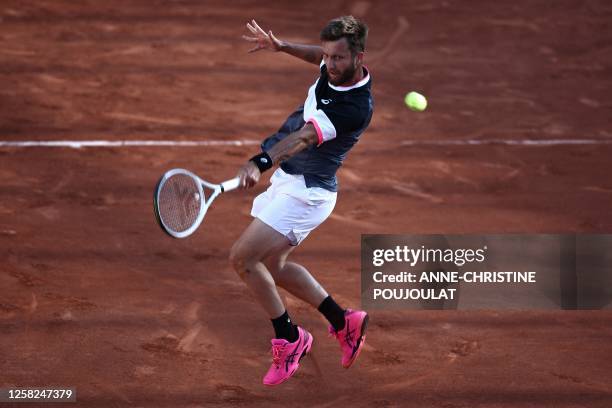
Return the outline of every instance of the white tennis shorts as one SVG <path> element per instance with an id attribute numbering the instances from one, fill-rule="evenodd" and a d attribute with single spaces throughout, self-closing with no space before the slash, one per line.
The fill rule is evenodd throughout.
<path id="1" fill-rule="evenodd" d="M 306 187 L 303 175 L 291 175 L 278 168 L 273 174 L 270 180 L 271 184 L 268 189 L 254 199 L 251 214 L 280 233 L 287 237 L 292 246 L 296 246 L 307 237 L 309 233 L 321 224 L 331 213 L 336 203 L 337 193 L 329 191 L 319 187 Z"/>

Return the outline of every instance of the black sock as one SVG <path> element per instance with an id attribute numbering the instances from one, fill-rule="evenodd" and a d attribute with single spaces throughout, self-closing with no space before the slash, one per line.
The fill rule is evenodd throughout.
<path id="1" fill-rule="evenodd" d="M 298 333 L 297 326 L 292 323 L 286 310 L 282 315 L 276 318 L 271 320 L 275 333 L 275 338 L 280 339 L 285 339 L 291 343 L 295 342 L 298 338 Z"/>
<path id="2" fill-rule="evenodd" d="M 335 302 L 331 296 L 329 296 L 323 300 L 323 302 L 318 306 L 318 311 L 321 312 L 330 323 L 337 332 L 343 329 L 345 325 L 345 316 L 344 318 L 345 311 Z"/>

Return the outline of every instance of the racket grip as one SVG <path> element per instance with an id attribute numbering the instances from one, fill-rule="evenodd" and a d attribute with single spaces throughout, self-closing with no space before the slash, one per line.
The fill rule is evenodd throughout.
<path id="1" fill-rule="evenodd" d="M 237 189 L 239 186 L 240 180 L 237 176 L 236 178 L 221 183 L 222 192 L 226 192 Z"/>

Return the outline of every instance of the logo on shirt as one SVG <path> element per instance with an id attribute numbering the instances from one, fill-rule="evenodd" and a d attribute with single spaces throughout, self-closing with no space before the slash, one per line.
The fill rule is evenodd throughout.
<path id="1" fill-rule="evenodd" d="M 333 101 L 330 99 L 321 99 L 321 102 L 326 105 L 330 103 L 331 102 Z"/>

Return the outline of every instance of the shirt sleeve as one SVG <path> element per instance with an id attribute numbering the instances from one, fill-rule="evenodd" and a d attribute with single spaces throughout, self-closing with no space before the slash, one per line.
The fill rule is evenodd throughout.
<path id="1" fill-rule="evenodd" d="M 318 138 L 318 145 L 321 145 L 323 142 L 334 139 L 336 136 L 336 129 L 332 122 L 327 116 L 323 110 L 317 109 L 306 121 L 306 123 L 312 123 L 316 131 Z"/>
<path id="2" fill-rule="evenodd" d="M 362 127 L 363 123 L 363 118 L 358 107 L 350 103 L 331 103 L 316 110 L 308 120 L 307 122 L 312 123 L 316 129 L 319 141 L 318 145 L 335 138 L 339 135 L 341 135 L 355 131 Z"/>

